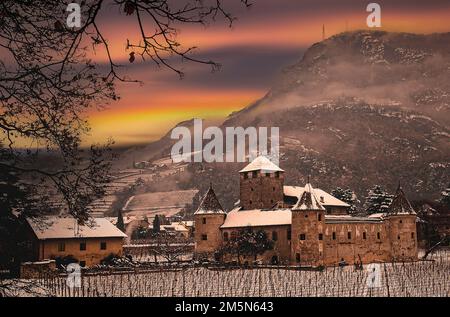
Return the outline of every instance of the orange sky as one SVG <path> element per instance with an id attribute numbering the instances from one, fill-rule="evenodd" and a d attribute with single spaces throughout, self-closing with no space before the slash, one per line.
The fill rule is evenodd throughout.
<path id="1" fill-rule="evenodd" d="M 180 31 L 178 39 L 185 47 L 197 45 L 199 53 L 223 64 L 221 72 L 211 74 L 209 66 L 200 65 L 182 64 L 182 68 L 186 73 L 186 78 L 180 81 L 176 74 L 164 69 L 158 69 L 150 62 L 144 62 L 138 58 L 135 63 L 123 71 L 127 76 L 142 81 L 143 85 L 129 83 L 117 85 L 121 100 L 109 105 L 107 109 L 100 112 L 92 111 L 89 115 L 92 131 L 86 142 L 100 142 L 112 137 L 118 145 L 150 142 L 165 134 L 172 126 L 181 121 L 196 117 L 208 119 L 221 119 L 230 113 L 247 105 L 264 95 L 281 69 L 299 60 L 307 47 L 322 39 L 322 24 L 326 25 L 326 35 L 330 36 L 346 30 L 367 29 L 364 1 L 343 0 L 339 3 L 349 2 L 347 10 L 329 10 L 325 7 L 310 7 L 303 11 L 300 4 L 297 12 L 292 8 L 281 8 L 271 11 L 264 7 L 274 5 L 266 0 L 259 9 L 257 0 L 253 8 L 240 14 L 239 19 L 231 29 L 222 23 L 208 27 L 191 27 Z M 443 4 L 439 1 L 429 9 L 411 6 L 404 0 L 404 7 L 383 9 L 383 1 L 379 1 L 382 6 L 382 30 L 418 33 L 450 32 L 450 4 Z M 132 19 L 124 16 L 123 20 L 112 22 L 106 19 L 101 26 L 111 46 L 114 59 L 126 65 L 129 52 L 125 50 L 126 39 L 135 39 L 138 33 Z M 95 61 L 104 62 L 106 57 L 103 50 L 96 50 Z M 279 0 L 279 4 L 285 2 L 291 0 Z"/>

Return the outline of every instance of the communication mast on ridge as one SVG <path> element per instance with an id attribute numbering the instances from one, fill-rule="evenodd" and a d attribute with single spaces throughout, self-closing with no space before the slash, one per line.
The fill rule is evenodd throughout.
<path id="1" fill-rule="evenodd" d="M 322 34 L 322 40 L 325 40 L 325 26 L 323 23 Z"/>

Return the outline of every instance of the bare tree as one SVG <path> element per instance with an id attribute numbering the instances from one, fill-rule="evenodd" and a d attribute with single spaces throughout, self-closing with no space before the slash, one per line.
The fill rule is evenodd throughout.
<path id="1" fill-rule="evenodd" d="M 103 184 L 108 181 L 108 170 L 111 158 L 109 149 L 111 144 L 91 146 L 87 153 L 81 149 L 82 137 L 90 130 L 84 112 L 93 106 L 100 107 L 118 99 L 114 87 L 117 81 L 133 81 L 120 75 L 118 70 L 120 66 L 111 56 L 109 43 L 98 23 L 98 16 L 106 5 L 118 6 L 123 14 L 134 17 L 142 39 L 136 43 L 126 40 L 130 63 L 138 56 L 175 71 L 181 78 L 184 74 L 173 65 L 173 57 L 209 65 L 215 70 L 220 65 L 212 61 L 197 59 L 191 55 L 193 48 L 185 48 L 176 40 L 177 29 L 189 24 L 207 24 L 221 17 L 232 23 L 234 19 L 219 0 L 185 0 L 179 1 L 157 0 L 82 0 L 82 26 L 73 30 L 66 25 L 66 4 L 59 0 L 5 0 L 0 3 L 0 142 L 5 145 L 0 161 L 0 169 L 13 170 L 26 178 L 42 181 L 42 188 L 53 187 L 61 195 L 69 212 L 81 222 L 87 221 L 89 211 L 87 207 L 92 200 L 102 195 L 104 191 Z M 109 63 L 108 70 L 104 71 L 86 57 L 97 45 L 105 48 Z M 60 158 L 55 165 L 39 166 L 35 161 L 45 151 Z M 247 6 L 251 5 L 245 0 L 236 0 Z"/>

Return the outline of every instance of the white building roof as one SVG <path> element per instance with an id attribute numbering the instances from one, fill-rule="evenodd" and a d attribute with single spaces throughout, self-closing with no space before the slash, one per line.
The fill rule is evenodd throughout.
<path id="1" fill-rule="evenodd" d="M 179 223 L 173 223 L 170 225 L 161 225 L 160 228 L 161 231 L 169 231 L 184 232 L 188 232 L 189 230 L 183 225 Z"/>
<path id="2" fill-rule="evenodd" d="M 76 220 L 72 217 L 68 217 L 46 216 L 47 217 L 31 218 L 27 218 L 27 221 L 39 240 L 71 238 L 102 238 L 111 237 L 124 238 L 128 236 L 122 232 L 107 219 L 105 218 L 92 218 L 87 225 L 78 225 Z"/>
<path id="3" fill-rule="evenodd" d="M 240 173 L 253 171 L 262 170 L 266 172 L 284 172 L 284 170 L 283 170 L 268 159 L 267 157 L 263 156 L 259 156 L 255 159 L 249 164 L 246 167 L 239 171 Z"/>
<path id="4" fill-rule="evenodd" d="M 323 206 L 334 206 L 349 207 L 351 206 L 322 190 L 318 188 L 313 188 L 313 191 L 315 195 L 319 200 Z M 305 189 L 304 187 L 296 186 L 284 186 L 283 190 L 285 196 L 297 197 L 297 198 L 302 196 Z M 323 197 L 323 201 L 322 203 L 322 199 Z"/>
<path id="5" fill-rule="evenodd" d="M 291 209 L 286 209 L 272 210 L 268 211 L 259 209 L 249 210 L 240 210 L 240 208 L 236 208 L 228 213 L 224 223 L 220 228 L 224 228 L 253 227 L 265 226 L 286 225 L 290 225 L 292 220 L 291 219 Z"/>

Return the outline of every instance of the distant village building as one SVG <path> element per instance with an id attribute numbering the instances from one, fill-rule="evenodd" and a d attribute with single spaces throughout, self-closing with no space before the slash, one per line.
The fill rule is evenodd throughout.
<path id="1" fill-rule="evenodd" d="M 112 254 L 118 256 L 122 256 L 123 252 L 123 242 L 126 235 L 105 218 L 93 218 L 90 224 L 82 225 L 78 225 L 76 220 L 72 217 L 53 217 L 28 218 L 27 221 L 31 230 L 31 256 L 30 261 L 40 261 L 67 257 L 71 256 L 78 260 L 81 266 L 92 266 L 100 263 L 103 259 Z"/>
<path id="2" fill-rule="evenodd" d="M 329 266 L 344 262 L 348 264 L 384 261 L 409 261 L 417 259 L 416 214 L 399 186 L 391 205 L 386 213 L 379 213 L 364 217 L 353 216 L 349 214 L 350 206 L 320 189 L 314 187 L 308 182 L 304 187 L 284 186 L 284 171 L 266 158 L 261 156 L 240 171 L 240 198 L 238 206 L 227 214 L 222 208 L 212 188 L 208 190 L 194 216 L 195 224 L 195 252 L 197 258 L 217 256 L 217 251 L 235 237 L 244 229 L 264 230 L 275 246 L 258 258 L 266 263 L 279 263 L 295 265 Z"/>
<path id="3" fill-rule="evenodd" d="M 178 237 L 189 238 L 189 230 L 184 224 L 179 222 L 178 223 L 174 222 L 176 223 L 172 223 L 169 225 L 161 225 L 160 228 L 160 232 L 164 234 L 172 235 Z"/>

